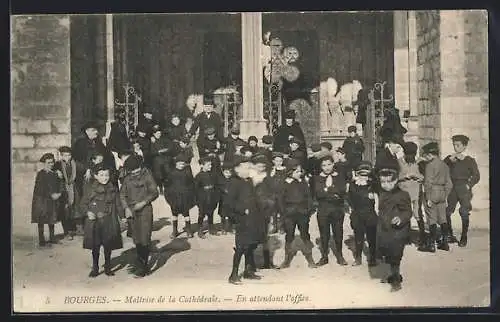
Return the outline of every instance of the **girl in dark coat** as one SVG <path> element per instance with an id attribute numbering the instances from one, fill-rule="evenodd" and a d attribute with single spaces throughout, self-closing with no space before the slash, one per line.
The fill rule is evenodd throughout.
<path id="1" fill-rule="evenodd" d="M 376 266 L 376 242 L 377 222 L 378 218 L 375 209 L 378 209 L 378 196 L 375 192 L 372 186 L 371 173 L 371 164 L 367 161 L 362 161 L 356 169 L 355 176 L 349 186 L 348 196 L 348 200 L 352 210 L 350 217 L 351 227 L 354 231 L 355 245 L 354 255 L 355 261 L 352 266 L 359 266 L 362 262 L 362 253 L 365 239 L 365 235 L 368 242 L 369 249 L 368 266 Z"/>
<path id="2" fill-rule="evenodd" d="M 123 243 L 121 235 L 120 218 L 124 219 L 123 209 L 120 200 L 120 195 L 117 187 L 110 182 L 110 170 L 102 164 L 96 167 L 94 171 L 95 180 L 88 185 L 81 200 L 80 209 L 81 213 L 87 216 L 84 227 L 84 233 L 83 248 L 92 250 L 93 266 L 91 271 L 88 277 L 96 277 L 99 273 L 99 263 L 100 247 L 104 246 L 104 255 L 105 259 L 104 270 L 105 274 L 109 276 L 114 275 L 111 269 L 111 251 L 123 248 Z"/>
<path id="3" fill-rule="evenodd" d="M 285 124 L 281 125 L 278 129 L 275 135 L 273 150 L 287 154 L 289 149 L 289 141 L 293 136 L 303 143 L 300 149 L 306 155 L 306 146 L 305 137 L 299 123 L 295 122 L 295 110 L 290 110 L 285 113 Z"/>
<path id="4" fill-rule="evenodd" d="M 213 215 L 219 201 L 219 193 L 216 186 L 219 179 L 219 174 L 212 171 L 213 158 L 207 156 L 199 160 L 201 168 L 199 173 L 195 176 L 195 192 L 197 205 L 199 210 L 198 223 L 198 237 L 205 238 L 202 228 L 204 218 L 208 216 L 209 233 L 212 235 L 217 235 L 214 225 L 214 220 Z"/>
<path id="5" fill-rule="evenodd" d="M 260 242 L 262 236 L 258 224 L 260 216 L 257 199 L 252 182 L 250 178 L 250 166 L 249 159 L 240 156 L 236 156 L 233 160 L 234 170 L 236 174 L 231 181 L 229 185 L 227 199 L 228 213 L 235 224 L 235 242 L 232 271 L 228 282 L 234 284 L 239 284 L 241 281 L 238 275 L 238 270 L 242 256 L 245 255 L 247 263 L 243 276 L 249 279 L 260 279 L 260 276 L 256 275 L 252 267 L 253 253 L 257 244 Z"/>
<path id="6" fill-rule="evenodd" d="M 391 274 L 381 282 L 386 282 L 391 284 L 391 291 L 396 291 L 400 290 L 403 279 L 400 273 L 400 265 L 403 255 L 405 246 L 409 236 L 409 226 L 412 215 L 411 200 L 409 194 L 405 191 L 401 190 L 397 185 L 398 179 L 398 169 L 391 164 L 386 167 L 382 167 L 378 174 L 381 190 L 379 196 L 379 201 L 377 235 L 377 246 L 380 256 L 385 257 L 385 262 L 389 264 L 391 268 Z"/>
<path id="7" fill-rule="evenodd" d="M 136 247 L 138 258 L 141 266 L 137 275 L 143 277 L 149 273 L 148 262 L 152 231 L 153 221 L 153 210 L 152 203 L 159 195 L 157 186 L 149 170 L 142 167 L 142 160 L 136 156 L 131 156 L 125 161 L 124 166 L 129 174 L 124 179 L 120 192 L 120 199 L 127 218 L 131 218 L 133 240 Z"/>
<path id="8" fill-rule="evenodd" d="M 174 157 L 175 166 L 166 177 L 165 186 L 165 197 L 171 208 L 173 219 L 173 231 L 170 238 L 175 238 L 179 235 L 178 228 L 178 217 L 179 215 L 184 217 L 185 225 L 185 230 L 189 238 L 193 237 L 193 234 L 190 221 L 189 211 L 195 205 L 194 194 L 194 179 L 190 167 L 188 167 L 189 156 L 182 153 Z"/>
<path id="9" fill-rule="evenodd" d="M 38 224 L 39 244 L 42 247 L 47 245 L 44 236 L 44 226 L 46 223 L 49 227 L 49 232 L 50 236 L 49 243 L 56 243 L 54 232 L 54 226 L 58 221 L 58 215 L 61 210 L 60 200 L 62 193 L 63 183 L 57 174 L 53 171 L 55 160 L 54 155 L 50 153 L 46 153 L 41 157 L 40 161 L 45 167 L 37 173 L 34 187 L 32 203 L 32 215 L 31 222 L 37 224 Z"/>

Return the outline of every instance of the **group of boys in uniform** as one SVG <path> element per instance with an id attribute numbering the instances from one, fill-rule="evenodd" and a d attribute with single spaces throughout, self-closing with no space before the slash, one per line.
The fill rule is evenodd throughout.
<path id="1" fill-rule="evenodd" d="M 399 270 L 404 248 L 408 243 L 412 215 L 418 220 L 421 237 L 419 250 L 434 251 L 434 244 L 438 241 L 438 248 L 447 250 L 446 243 L 456 241 L 451 228 L 451 216 L 459 201 L 463 228 L 459 246 L 466 246 L 472 195 L 471 188 L 480 180 L 475 159 L 464 154 L 469 139 L 463 135 L 453 136 L 455 153 L 441 162 L 436 144 L 431 143 L 422 147 L 423 159 L 414 172 L 416 150 L 412 142 L 405 143 L 388 140 L 375 165 L 361 159 L 364 149 L 362 140 L 356 133 L 356 127 L 348 127 L 349 136 L 334 156 L 331 143 L 312 144 L 308 152 L 302 137 L 288 136 L 288 145 L 277 151 L 274 136 L 265 135 L 259 144 L 257 137 L 242 140 L 237 129 L 232 130 L 227 138 L 222 137 L 220 116 L 215 113 L 212 106 L 207 106 L 204 112 L 197 117 L 191 129 L 184 128 L 179 115 L 173 114 L 165 131 L 151 121 L 140 123 L 128 145 L 115 152 L 121 166 L 117 169 L 106 165 L 102 160 L 92 163 L 95 153 L 88 160 L 89 175 L 78 202 L 73 186 L 76 177 L 71 169 L 71 149 L 65 146 L 60 149 L 63 164 L 54 169 L 54 155 L 45 154 L 40 161 L 47 166 L 37 174 L 33 203 L 33 222 L 41 225 L 41 245 L 43 240 L 43 223 L 47 223 L 53 239 L 54 211 L 57 201 L 66 209 L 76 206 L 84 221 L 84 248 L 92 250 L 93 266 L 90 276 L 98 276 L 99 248 L 104 247 L 106 275 L 113 275 L 110 264 L 111 250 L 122 248 L 120 220 L 128 224 L 128 235 L 134 239 L 140 264 L 137 276 L 146 276 L 149 272 L 148 262 L 153 218 L 152 202 L 162 193 L 172 210 L 173 220 L 172 238 L 179 236 L 178 217 L 183 216 L 188 237 L 194 236 L 189 213 L 195 205 L 199 208 L 197 236 L 204 239 L 203 221 L 207 217 L 209 235 L 219 235 L 214 223 L 214 213 L 217 208 L 223 224 L 222 233 L 232 232 L 235 236 L 234 257 L 229 283 L 241 284 L 238 269 L 241 259 L 245 258 L 244 278 L 259 279 L 253 253 L 259 244 L 263 245 L 264 269 L 290 267 L 294 252 L 292 245 L 297 227 L 303 242 L 302 251 L 310 268 L 328 264 L 329 244 L 333 232 L 336 264 L 347 265 L 343 252 L 343 224 L 346 213 L 350 213 L 355 242 L 354 265 L 362 265 L 362 250 L 366 238 L 369 246 L 368 266 L 376 266 L 380 257 L 391 265 L 391 272 L 384 281 L 390 283 L 394 291 L 401 289 L 402 277 Z M 273 264 L 269 247 L 269 234 L 285 232 L 285 258 L 279 267 Z M 313 246 L 309 232 L 309 223 L 312 214 L 317 214 L 320 237 L 321 258 L 316 263 L 312 256 Z M 190 164 L 194 155 L 189 142 L 198 128 L 200 133 L 196 142 L 199 158 L 200 172 L 194 177 Z M 423 212 L 427 215 L 430 233 L 430 239 L 424 239 Z M 418 183 L 416 198 L 408 187 L 408 180 Z M 437 225 L 441 226 L 441 239 L 437 239 Z M 43 217 L 51 217 L 47 220 L 36 220 Z"/>

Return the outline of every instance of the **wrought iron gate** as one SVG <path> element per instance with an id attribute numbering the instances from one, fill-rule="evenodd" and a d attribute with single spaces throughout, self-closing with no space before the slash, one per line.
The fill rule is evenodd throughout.
<path id="1" fill-rule="evenodd" d="M 125 111 L 126 129 L 129 136 L 134 132 L 138 124 L 139 120 L 139 104 L 142 100 L 141 96 L 137 92 L 135 88 L 128 83 L 127 83 L 121 87 L 124 89 L 125 96 L 123 102 L 121 102 L 117 99 L 115 99 L 115 120 L 117 115 L 121 109 Z"/>
<path id="2" fill-rule="evenodd" d="M 282 113 L 283 99 L 281 91 L 281 84 L 278 82 L 272 82 L 267 84 L 267 88 L 266 97 L 264 100 L 264 117 L 267 121 L 268 127 L 268 133 L 274 134 L 282 123 Z"/>
<path id="3" fill-rule="evenodd" d="M 237 89 L 231 90 L 232 89 L 214 93 L 214 103 L 216 110 L 220 110 L 223 122 L 223 132 L 224 136 L 228 136 L 231 130 L 237 127 L 241 118 L 241 106 L 242 102 L 241 97 Z"/>
<path id="4" fill-rule="evenodd" d="M 367 115 L 365 128 L 363 130 L 363 134 L 366 148 L 365 151 L 364 159 L 374 163 L 376 158 L 377 151 L 382 147 L 382 143 L 380 135 L 380 130 L 384 122 L 384 111 L 387 107 L 392 105 L 394 100 L 392 95 L 386 98 L 384 92 L 386 84 L 385 81 L 381 83 L 376 83 L 369 93 L 369 97 L 370 103 L 367 108 Z"/>

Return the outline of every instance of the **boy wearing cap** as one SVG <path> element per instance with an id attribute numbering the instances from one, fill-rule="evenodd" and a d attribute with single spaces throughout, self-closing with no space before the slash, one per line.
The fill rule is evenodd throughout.
<path id="1" fill-rule="evenodd" d="M 299 160 L 300 163 L 303 169 L 306 167 L 307 160 L 307 156 L 305 152 L 301 149 L 303 142 L 298 139 L 299 138 L 294 137 L 290 139 L 289 144 L 289 158 Z"/>
<path id="2" fill-rule="evenodd" d="M 362 255 L 365 238 L 365 234 L 369 247 L 368 266 L 372 267 L 377 265 L 376 256 L 376 245 L 377 223 L 378 197 L 373 186 L 372 175 L 372 167 L 370 162 L 366 161 L 361 161 L 355 171 L 355 175 L 349 187 L 348 194 L 348 200 L 352 210 L 350 217 L 351 227 L 354 232 L 355 245 L 353 266 L 359 266 L 362 262 Z"/>
<path id="3" fill-rule="evenodd" d="M 235 155 L 238 151 L 238 147 L 242 148 L 241 147 L 247 144 L 246 143 L 246 142 L 239 137 L 240 133 L 240 130 L 236 128 L 233 128 L 230 133 L 230 134 L 225 140 L 225 147 L 224 162 L 231 162 Z"/>
<path id="4" fill-rule="evenodd" d="M 147 169 L 142 167 L 142 162 L 138 156 L 132 155 L 125 161 L 124 166 L 128 174 L 124 179 L 120 191 L 120 198 L 122 206 L 125 211 L 126 218 L 132 218 L 132 236 L 137 252 L 138 259 L 140 266 L 137 275 L 143 277 L 148 274 L 149 270 L 148 265 L 149 252 L 150 248 L 153 222 L 153 210 L 152 203 L 159 195 L 157 186 L 151 174 Z"/>
<path id="5" fill-rule="evenodd" d="M 455 154 L 447 156 L 444 161 L 449 166 L 451 179 L 453 183 L 453 187 L 447 199 L 448 203 L 446 211 L 447 221 L 450 232 L 450 242 L 458 242 L 453 234 L 451 222 L 451 216 L 454 212 L 458 203 L 460 203 L 459 213 L 462 221 L 462 229 L 460 241 L 457 246 L 464 247 L 467 245 L 467 236 L 469 225 L 469 218 L 472 207 L 471 203 L 472 197 L 472 188 L 480 181 L 480 175 L 477 163 L 475 159 L 467 154 L 466 151 L 469 141 L 468 137 L 464 135 L 456 135 L 452 137 Z"/>
<path id="6" fill-rule="evenodd" d="M 217 184 L 218 183 L 220 174 L 212 170 L 213 164 L 213 158 L 208 156 L 204 157 L 200 158 L 199 163 L 201 167 L 199 172 L 195 178 L 195 194 L 199 213 L 198 218 L 198 237 L 203 238 L 207 237 L 203 233 L 202 225 L 205 217 L 208 217 L 209 235 L 217 235 L 214 224 L 214 212 L 220 199 Z"/>
<path id="7" fill-rule="evenodd" d="M 437 143 L 431 142 L 422 147 L 423 156 L 428 162 L 425 169 L 424 186 L 425 198 L 428 209 L 428 220 L 430 235 L 430 239 L 424 250 L 430 252 L 435 252 L 435 245 L 438 241 L 438 249 L 449 251 L 448 238 L 449 230 L 446 217 L 446 204 L 447 198 L 450 193 L 453 186 L 450 176 L 450 171 L 447 165 L 439 157 L 439 149 Z M 437 241 L 437 225 L 441 226 L 441 239 Z"/>
<path id="8" fill-rule="evenodd" d="M 398 184 L 401 189 L 409 193 L 412 204 L 413 216 L 418 223 L 419 233 L 419 247 L 423 248 L 425 243 L 425 228 L 423 219 L 421 216 L 421 209 L 419 212 L 419 195 L 424 177 L 420 172 L 419 166 L 416 161 L 416 156 L 418 148 L 414 142 L 405 142 L 403 146 L 404 155 L 398 155 L 398 162 L 400 167 L 399 180 Z"/>
<path id="9" fill-rule="evenodd" d="M 238 271 L 242 256 L 245 255 L 246 261 L 245 269 L 243 277 L 249 279 L 260 279 L 260 276 L 255 274 L 255 263 L 253 259 L 253 253 L 262 236 L 258 236 L 261 231 L 255 223 L 259 222 L 260 217 L 256 194 L 254 188 L 250 175 L 251 164 L 249 159 L 242 156 L 235 156 L 233 163 L 235 175 L 231 181 L 228 188 L 227 202 L 226 204 L 228 213 L 235 225 L 235 243 L 232 270 L 229 279 L 229 283 L 236 284 L 240 284 L 241 280 L 238 275 Z"/>
<path id="10" fill-rule="evenodd" d="M 258 141 L 258 140 L 256 136 L 250 136 L 248 139 L 247 143 L 249 148 L 253 155 L 257 154 L 258 150 L 258 145 L 257 147 Z"/>
<path id="11" fill-rule="evenodd" d="M 111 251 L 123 248 L 123 241 L 121 235 L 120 222 L 120 218 L 124 220 L 124 214 L 120 198 L 120 194 L 117 187 L 110 182 L 110 170 L 103 164 L 98 164 L 94 170 L 94 179 L 85 190 L 80 203 L 80 212 L 86 216 L 84 231 L 83 248 L 91 250 L 92 252 L 93 265 L 89 277 L 95 277 L 99 275 L 99 259 L 101 245 L 104 249 L 104 259 L 105 257 L 104 271 L 106 275 L 110 276 L 114 275 L 111 265 Z M 125 215 L 130 216 L 130 212 Z"/>
<path id="12" fill-rule="evenodd" d="M 179 143 L 175 145 L 173 149 L 172 154 L 174 157 L 179 155 L 182 154 L 187 158 L 186 161 L 186 167 L 188 167 L 191 171 L 191 162 L 194 156 L 192 148 L 189 144 L 190 144 L 190 140 L 188 136 L 184 136 L 177 142 Z M 175 163 L 176 162 L 172 163 L 172 168 L 175 167 Z"/>
<path id="13" fill-rule="evenodd" d="M 233 164 L 225 161 L 222 166 L 222 176 L 219 177 L 219 184 L 220 198 L 218 210 L 222 221 L 223 229 L 222 234 L 226 234 L 233 231 L 232 226 L 231 218 L 227 205 L 229 201 L 227 198 L 229 191 L 229 186 L 231 181 L 233 177 Z"/>
<path id="14" fill-rule="evenodd" d="M 49 232 L 50 236 L 49 243 L 53 244 L 57 242 L 54 233 L 54 226 L 58 221 L 59 214 L 61 207 L 60 205 L 63 185 L 62 181 L 54 170 L 55 158 L 52 153 L 45 153 L 39 160 L 43 165 L 43 169 L 37 172 L 33 193 L 32 204 L 31 223 L 38 224 L 39 246 L 43 247 L 47 245 L 44 235 L 44 226 L 46 223 L 49 227 Z"/>
<path id="15" fill-rule="evenodd" d="M 362 155 L 364 151 L 364 145 L 363 140 L 358 136 L 356 126 L 348 126 L 348 137 L 345 139 L 342 147 L 346 153 L 347 160 L 349 163 L 351 168 L 354 170 L 362 159 Z"/>
<path id="16" fill-rule="evenodd" d="M 286 168 L 283 164 L 284 160 L 284 155 L 280 152 L 272 152 L 272 166 L 270 172 L 270 176 L 272 179 L 274 187 L 274 191 L 278 192 L 282 189 L 286 175 Z M 284 233 L 284 224 L 281 219 L 281 215 L 278 210 L 277 203 L 272 216 L 273 220 L 271 233 L 273 234 L 277 233 L 279 228 L 281 233 Z"/>
<path id="17" fill-rule="evenodd" d="M 279 268 L 289 268 L 293 257 L 292 243 L 295 236 L 295 228 L 298 227 L 304 246 L 302 251 L 307 261 L 310 268 L 316 268 L 312 255 L 312 251 L 313 245 L 310 239 L 309 228 L 310 217 L 314 212 L 314 208 L 313 201 L 309 186 L 304 179 L 302 167 L 299 160 L 293 159 L 289 159 L 286 164 L 287 176 L 283 184 L 283 187 L 279 193 L 278 202 L 278 209 L 284 220 L 285 232 L 285 259 Z"/>
<path id="18" fill-rule="evenodd" d="M 321 152 L 325 154 L 331 153 L 332 151 L 332 144 L 328 142 L 324 142 L 320 143 Z"/>
<path id="19" fill-rule="evenodd" d="M 148 131 L 144 125 L 143 124 L 139 124 L 136 129 L 137 136 L 136 139 L 140 146 L 143 153 L 144 163 L 145 167 L 146 167 L 151 170 L 152 169 L 151 150 L 151 144 L 152 146 L 151 138 L 147 135 L 147 131 Z M 152 130 L 151 128 L 150 131 Z"/>
<path id="20" fill-rule="evenodd" d="M 337 264 L 344 266 L 347 265 L 342 253 L 343 241 L 343 224 L 345 215 L 344 206 L 346 191 L 346 180 L 345 175 L 341 172 L 336 171 L 332 156 L 325 156 L 320 161 L 321 170 L 320 174 L 316 175 L 312 181 L 311 190 L 318 207 L 317 217 L 320 234 L 321 246 L 321 258 L 317 264 L 319 267 L 328 263 L 328 259 L 330 235 L 330 229 L 332 229 L 335 243 Z"/>
<path id="21" fill-rule="evenodd" d="M 258 215 L 253 223 L 256 228 L 257 240 L 263 244 L 263 249 L 264 269 L 269 269 L 276 268 L 273 263 L 270 250 L 268 230 L 271 218 L 275 212 L 277 199 L 274 187 L 274 183 L 272 179 L 269 175 L 269 162 L 267 156 L 260 154 L 258 154 L 252 158 L 253 167 L 250 175 L 254 188 L 257 199 L 257 205 L 259 210 Z"/>
<path id="22" fill-rule="evenodd" d="M 64 235 L 70 240 L 72 240 L 76 232 L 75 213 L 75 206 L 79 203 L 78 196 L 75 189 L 76 169 L 76 164 L 72 157 L 71 148 L 67 146 L 63 146 L 59 148 L 61 160 L 56 162 L 54 168 L 59 177 L 63 181 L 64 187 L 61 199 L 60 197 L 63 208 L 63 214 L 61 221 L 63 227 Z"/>
<path id="23" fill-rule="evenodd" d="M 391 284 L 391 291 L 400 291 L 403 278 L 400 271 L 400 266 L 406 243 L 409 237 L 409 229 L 410 221 L 412 216 L 411 201 L 409 194 L 405 191 L 401 190 L 397 185 L 398 179 L 398 167 L 391 163 L 387 164 L 380 164 L 380 169 L 377 174 L 380 187 L 378 211 L 377 238 L 377 248 L 380 256 L 385 258 L 385 262 L 390 265 L 390 275 L 386 278 L 382 279 L 381 282 Z"/>
<path id="24" fill-rule="evenodd" d="M 157 185 L 159 189 L 160 193 L 163 193 L 163 181 L 170 168 L 171 163 L 171 159 L 172 145 L 168 138 L 162 134 L 161 128 L 156 124 L 153 128 L 153 135 L 154 141 L 151 145 L 151 152 L 153 168 L 153 176 Z"/>
<path id="25" fill-rule="evenodd" d="M 223 147 L 221 141 L 217 138 L 216 134 L 216 130 L 213 128 L 209 128 L 205 131 L 204 135 L 199 137 L 197 142 L 199 154 L 200 158 L 208 157 L 212 158 L 213 163 L 212 164 L 214 172 L 220 172 L 220 166 L 221 156 L 223 152 Z"/>
<path id="26" fill-rule="evenodd" d="M 174 157 L 174 167 L 166 177 L 165 184 L 165 198 L 169 204 L 172 211 L 173 221 L 173 231 L 170 238 L 175 238 L 179 235 L 178 228 L 178 219 L 179 215 L 184 217 L 185 225 L 185 230 L 189 238 L 193 237 L 193 233 L 190 220 L 189 211 L 195 205 L 194 194 L 194 179 L 191 170 L 188 166 L 189 157 L 185 154 L 182 153 Z"/>

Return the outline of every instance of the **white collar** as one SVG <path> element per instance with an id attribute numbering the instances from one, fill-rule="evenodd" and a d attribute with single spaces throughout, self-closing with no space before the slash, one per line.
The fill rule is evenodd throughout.
<path id="1" fill-rule="evenodd" d="M 320 173 L 321 178 L 322 177 L 326 177 L 331 176 L 333 177 L 338 175 L 339 174 L 335 171 L 334 171 L 330 174 L 326 174 L 323 172 Z"/>

